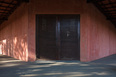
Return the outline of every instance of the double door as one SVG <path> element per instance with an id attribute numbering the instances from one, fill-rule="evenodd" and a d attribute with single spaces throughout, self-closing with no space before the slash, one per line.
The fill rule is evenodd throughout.
<path id="1" fill-rule="evenodd" d="M 79 19 L 79 15 L 37 15 L 36 18 L 36 52 L 37 58 L 43 59 L 58 60 L 79 60 L 80 58 L 80 30 Z"/>

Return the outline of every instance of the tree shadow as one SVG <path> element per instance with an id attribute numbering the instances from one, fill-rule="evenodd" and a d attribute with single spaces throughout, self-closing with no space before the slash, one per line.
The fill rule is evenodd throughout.
<path id="1" fill-rule="evenodd" d="M 0 77 L 9 77 L 7 76 L 14 77 L 115 77 L 116 75 L 116 69 L 113 68 L 116 68 L 116 66 L 102 64 L 92 63 L 90 62 L 86 63 L 78 61 L 43 61 L 29 62 L 25 62 L 18 60 L 11 58 L 13 59 L 8 59 L 8 56 L 6 59 L 2 60 L 1 59 L 1 58 L 5 58 L 6 57 L 1 57 L 0 60 Z"/>

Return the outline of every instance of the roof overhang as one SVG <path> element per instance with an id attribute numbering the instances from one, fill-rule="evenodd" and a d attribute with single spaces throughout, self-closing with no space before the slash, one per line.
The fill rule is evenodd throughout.
<path id="1" fill-rule="evenodd" d="M 116 0 L 87 0 L 88 4 L 90 2 L 94 4 L 107 18 L 105 19 L 110 20 L 116 27 Z M 29 2 L 29 0 L 0 0 L 0 24 L 6 20 L 8 20 L 8 18 L 14 11 L 22 2 Z"/>
<path id="2" fill-rule="evenodd" d="M 0 24 L 5 21 L 9 19 L 8 18 L 14 11 L 22 2 L 29 2 L 29 0 L 0 0 Z"/>
<path id="3" fill-rule="evenodd" d="M 116 0 L 87 0 L 88 3 L 90 3 L 90 2 L 94 4 L 106 17 L 106 19 L 111 21 L 115 26 L 116 28 Z"/>

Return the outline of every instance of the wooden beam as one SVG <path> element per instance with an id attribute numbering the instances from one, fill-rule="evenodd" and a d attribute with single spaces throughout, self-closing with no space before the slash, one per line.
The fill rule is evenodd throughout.
<path id="1" fill-rule="evenodd" d="M 13 8 L 11 7 L 0 5 L 0 7 L 7 8 Z"/>
<path id="2" fill-rule="evenodd" d="M 87 0 L 87 3 L 96 2 L 100 2 L 105 0 Z"/>
<path id="3" fill-rule="evenodd" d="M 15 4 L 2 1 L 0 1 L 0 3 L 8 4 L 13 5 L 17 5 Z"/>
<path id="4" fill-rule="evenodd" d="M 107 11 L 103 11 L 107 14 L 116 14 L 116 10 L 110 10 L 112 11 L 108 10 Z"/>
<path id="5" fill-rule="evenodd" d="M 14 11 L 22 2 L 24 2 L 28 3 L 29 1 L 30 0 L 13 0 L 10 2 L 0 1 L 0 3 L 4 4 L 8 4 L 6 5 L 0 5 L 0 7 L 2 7 L 0 10 L 1 10 L 4 12 L 0 12 L 0 14 L 2 17 L 0 19 L 0 24 L 5 21 L 9 19 L 8 18 Z M 14 1 L 18 2 L 16 3 L 14 3 Z M 14 5 L 12 7 L 9 5 Z"/>
<path id="6" fill-rule="evenodd" d="M 115 11 L 114 13 L 110 12 L 104 12 L 107 14 L 115 14 L 116 15 Z"/>
<path id="7" fill-rule="evenodd" d="M 107 20 L 116 20 L 116 18 L 114 17 L 107 17 Z"/>
<path id="8" fill-rule="evenodd" d="M 11 10 L 1 9 L 0 10 L 3 11 L 9 11 Z"/>
<path id="9" fill-rule="evenodd" d="M 93 2 L 93 0 L 87 0 L 87 3 L 89 3 Z"/>
<path id="10" fill-rule="evenodd" d="M 0 20 L 4 20 L 2 21 L 7 20 L 8 20 L 8 18 L 0 18 Z"/>
<path id="11" fill-rule="evenodd" d="M 107 10 L 104 11 L 106 12 L 114 12 L 115 11 L 116 13 L 116 8 L 115 10 L 113 9 L 109 10 L 111 9 Z"/>
<path id="12" fill-rule="evenodd" d="M 115 9 L 116 7 L 103 7 L 101 8 L 108 9 Z"/>
<path id="13" fill-rule="evenodd" d="M 110 3 L 101 5 L 102 6 L 112 5 L 116 4 L 116 2 L 112 2 L 114 3 Z"/>
<path id="14" fill-rule="evenodd" d="M 16 0 L 14 1 L 20 2 L 24 2 L 28 3 L 30 1 L 28 0 Z"/>
<path id="15" fill-rule="evenodd" d="M 0 12 L 0 13 L 4 13 L 5 12 Z"/>
<path id="16" fill-rule="evenodd" d="M 29 3 L 29 0 L 22 0 L 25 2 Z"/>

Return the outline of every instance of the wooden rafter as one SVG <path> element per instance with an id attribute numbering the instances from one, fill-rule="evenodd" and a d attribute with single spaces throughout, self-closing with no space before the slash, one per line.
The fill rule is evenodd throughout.
<path id="1" fill-rule="evenodd" d="M 87 0 L 87 2 L 89 2 L 90 4 L 90 2 L 94 4 L 106 17 L 106 19 L 110 20 L 116 27 L 116 0 Z"/>
<path id="2" fill-rule="evenodd" d="M 6 0 L 0 0 L 0 24 L 6 20 L 8 20 L 8 18 L 14 11 L 22 2 L 29 2 L 29 0 L 8 0 L 10 1 Z"/>

